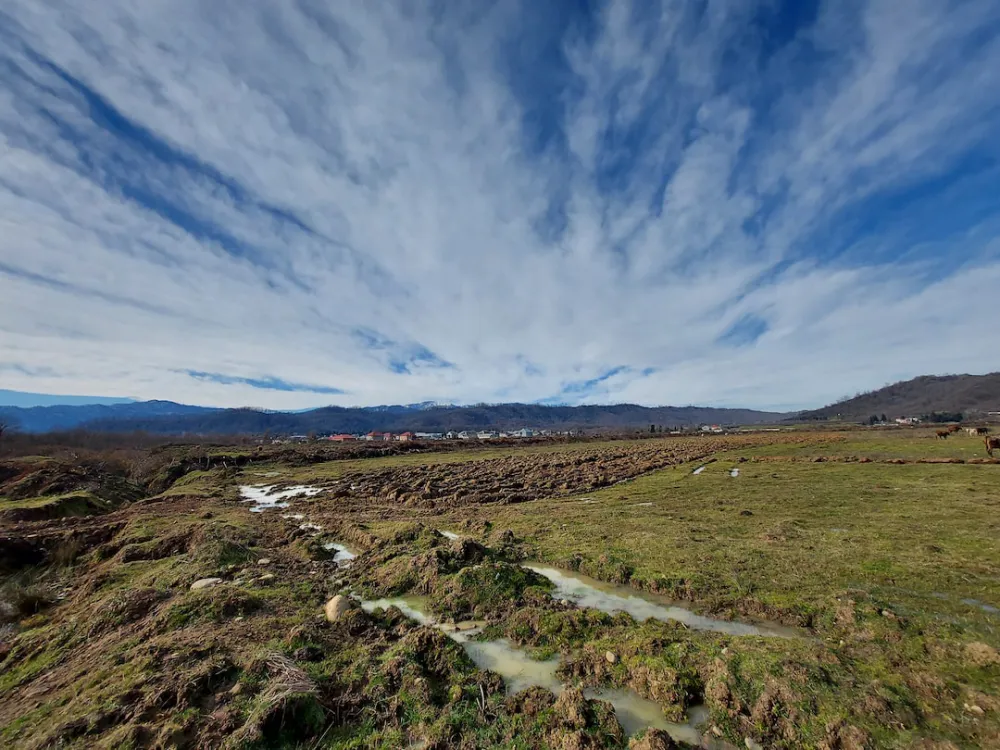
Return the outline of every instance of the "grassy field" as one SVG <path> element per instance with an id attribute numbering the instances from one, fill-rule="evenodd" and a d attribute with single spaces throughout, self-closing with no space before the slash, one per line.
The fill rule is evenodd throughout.
<path id="1" fill-rule="evenodd" d="M 983 462 L 982 441 L 961 434 L 939 441 L 930 430 L 863 430 L 832 433 L 802 432 L 541 445 L 303 463 L 264 461 L 241 467 L 190 468 L 146 500 L 81 518 L 21 520 L 1 528 L 3 637 L 0 641 L 0 736 L 7 747 L 568 748 L 670 748 L 666 733 L 626 736 L 610 703 L 586 699 L 577 687 L 652 701 L 671 721 L 704 704 L 706 741 L 717 747 L 837 748 L 1000 748 L 1000 464 Z M 440 621 L 474 619 L 484 625 L 483 648 L 515 646 L 540 659 L 558 659 L 559 698 L 540 688 L 507 696 L 501 675 L 477 668 L 473 648 L 391 610 L 327 623 L 321 607 L 331 595 L 350 592 L 368 598 L 414 596 Z M 664 606 L 672 602 L 701 615 L 744 622 L 771 621 L 791 627 L 795 637 L 736 635 L 579 607 L 551 595 L 552 585 L 519 565 L 529 559 L 619 585 Z M 318 495 L 290 499 L 290 507 L 252 515 L 240 500 L 240 485 L 316 485 Z M 349 568 L 336 563 L 326 545 L 336 540 L 359 553 Z M 195 579 L 221 579 L 206 590 L 189 590 Z M 16 503 L 28 510 L 49 504 L 32 496 Z M 18 486 L 33 486 L 28 463 Z"/>

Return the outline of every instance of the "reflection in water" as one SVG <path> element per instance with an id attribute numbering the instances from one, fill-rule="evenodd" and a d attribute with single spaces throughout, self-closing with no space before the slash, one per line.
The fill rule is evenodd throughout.
<path id="1" fill-rule="evenodd" d="M 422 596 L 362 601 L 362 608 L 368 612 L 395 606 L 409 618 L 423 625 L 437 627 L 461 645 L 478 668 L 495 672 L 501 676 L 509 693 L 515 693 L 532 686 L 538 686 L 559 694 L 565 687 L 556 675 L 560 661 L 558 657 L 544 661 L 532 660 L 527 653 L 513 647 L 504 639 L 480 641 L 473 638 L 481 632 L 479 628 L 471 625 L 467 630 L 435 623 L 424 610 L 425 602 Z M 701 728 L 707 721 L 707 712 L 702 706 L 690 709 L 688 722 L 682 724 L 668 721 L 657 703 L 643 698 L 631 690 L 619 689 L 586 689 L 584 694 L 589 698 L 597 698 L 611 703 L 623 728 L 630 735 L 648 727 L 663 729 L 676 741 L 681 741 L 709 748 L 723 748 L 728 746 L 703 738 Z"/>
<path id="2" fill-rule="evenodd" d="M 753 624 L 721 620 L 699 615 L 653 595 L 640 595 L 632 589 L 601 582 L 583 575 L 553 568 L 534 565 L 525 565 L 530 569 L 550 580 L 556 587 L 556 597 L 567 599 L 582 607 L 589 607 L 610 613 L 627 612 L 640 622 L 652 618 L 663 621 L 677 621 L 697 630 L 711 631 L 740 636 L 751 635 L 781 637 L 795 637 L 796 633 L 792 629 L 769 623 Z"/>
<path id="3" fill-rule="evenodd" d="M 357 554 L 344 545 L 334 542 L 330 542 L 323 545 L 324 549 L 336 551 L 332 561 L 337 563 L 344 564 L 351 562 L 357 557 Z"/>
<path id="4" fill-rule="evenodd" d="M 255 504 L 250 508 L 251 512 L 262 512 L 267 509 L 288 507 L 288 499 L 299 496 L 311 497 L 324 491 L 320 488 L 298 485 L 276 491 L 274 486 L 240 486 L 240 493 L 244 502 L 251 502 Z"/>

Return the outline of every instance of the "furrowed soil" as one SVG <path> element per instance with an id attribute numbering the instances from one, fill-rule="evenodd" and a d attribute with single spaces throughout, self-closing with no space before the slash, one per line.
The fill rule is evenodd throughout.
<path id="1" fill-rule="evenodd" d="M 931 430 L 805 431 L 488 447 L 435 446 L 269 449 L 228 446 L 158 449 L 125 462 L 91 456 L 23 457 L 0 461 L 0 747 L 23 748 L 671 748 L 691 743 L 714 748 L 1000 748 L 1000 465 L 985 455 L 982 440 L 958 434 L 939 441 Z"/>

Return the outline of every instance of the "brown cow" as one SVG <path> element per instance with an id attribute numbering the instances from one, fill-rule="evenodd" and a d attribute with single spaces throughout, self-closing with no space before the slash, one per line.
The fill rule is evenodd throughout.
<path id="1" fill-rule="evenodd" d="M 942 439 L 947 439 L 951 433 L 949 430 L 937 430 L 936 433 L 937 438 Z"/>
<path id="2" fill-rule="evenodd" d="M 985 439 L 985 444 L 987 453 L 991 458 L 993 455 L 993 450 L 996 449 L 1000 450 L 1000 437 L 991 437 L 987 436 Z"/>
<path id="3" fill-rule="evenodd" d="M 955 433 L 959 431 L 960 431 L 961 427 L 957 424 L 953 424 L 948 427 L 948 432 L 951 433 Z"/>

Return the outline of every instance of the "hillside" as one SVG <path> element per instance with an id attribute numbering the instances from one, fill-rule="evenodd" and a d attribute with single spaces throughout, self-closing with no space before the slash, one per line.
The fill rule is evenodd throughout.
<path id="1" fill-rule="evenodd" d="M 246 409 L 231 409 L 184 415 L 103 419 L 86 423 L 85 428 L 101 431 L 143 431 L 162 434 L 263 434 L 298 434 L 338 432 L 361 433 L 373 430 L 399 432 L 407 430 L 437 432 L 468 429 L 511 429 L 525 426 L 548 429 L 601 428 L 605 429 L 644 428 L 651 424 L 670 426 L 707 423 L 736 424 L 773 422 L 785 418 L 784 414 L 741 409 L 720 409 L 696 407 L 645 407 L 627 404 L 604 406 L 547 406 L 524 404 L 466 406 L 425 406 L 388 409 L 384 407 L 359 408 L 327 407 L 300 413 L 277 413 Z"/>
<path id="2" fill-rule="evenodd" d="M 862 421 L 873 415 L 885 415 L 891 419 L 903 416 L 916 416 L 937 412 L 973 414 L 981 412 L 1000 411 L 1000 372 L 983 375 L 963 375 L 923 376 L 889 385 L 877 390 L 818 409 L 801 413 L 798 419 L 815 420 L 838 419 L 849 421 Z"/>
<path id="3" fill-rule="evenodd" d="M 0 420 L 8 422 L 17 429 L 26 432 L 44 432 L 74 429 L 86 423 L 99 420 L 106 421 L 153 418 L 158 417 L 203 414 L 217 410 L 211 408 L 186 405 L 162 400 L 143 401 L 106 405 L 101 404 L 40 406 L 28 407 L 0 406 Z"/>

